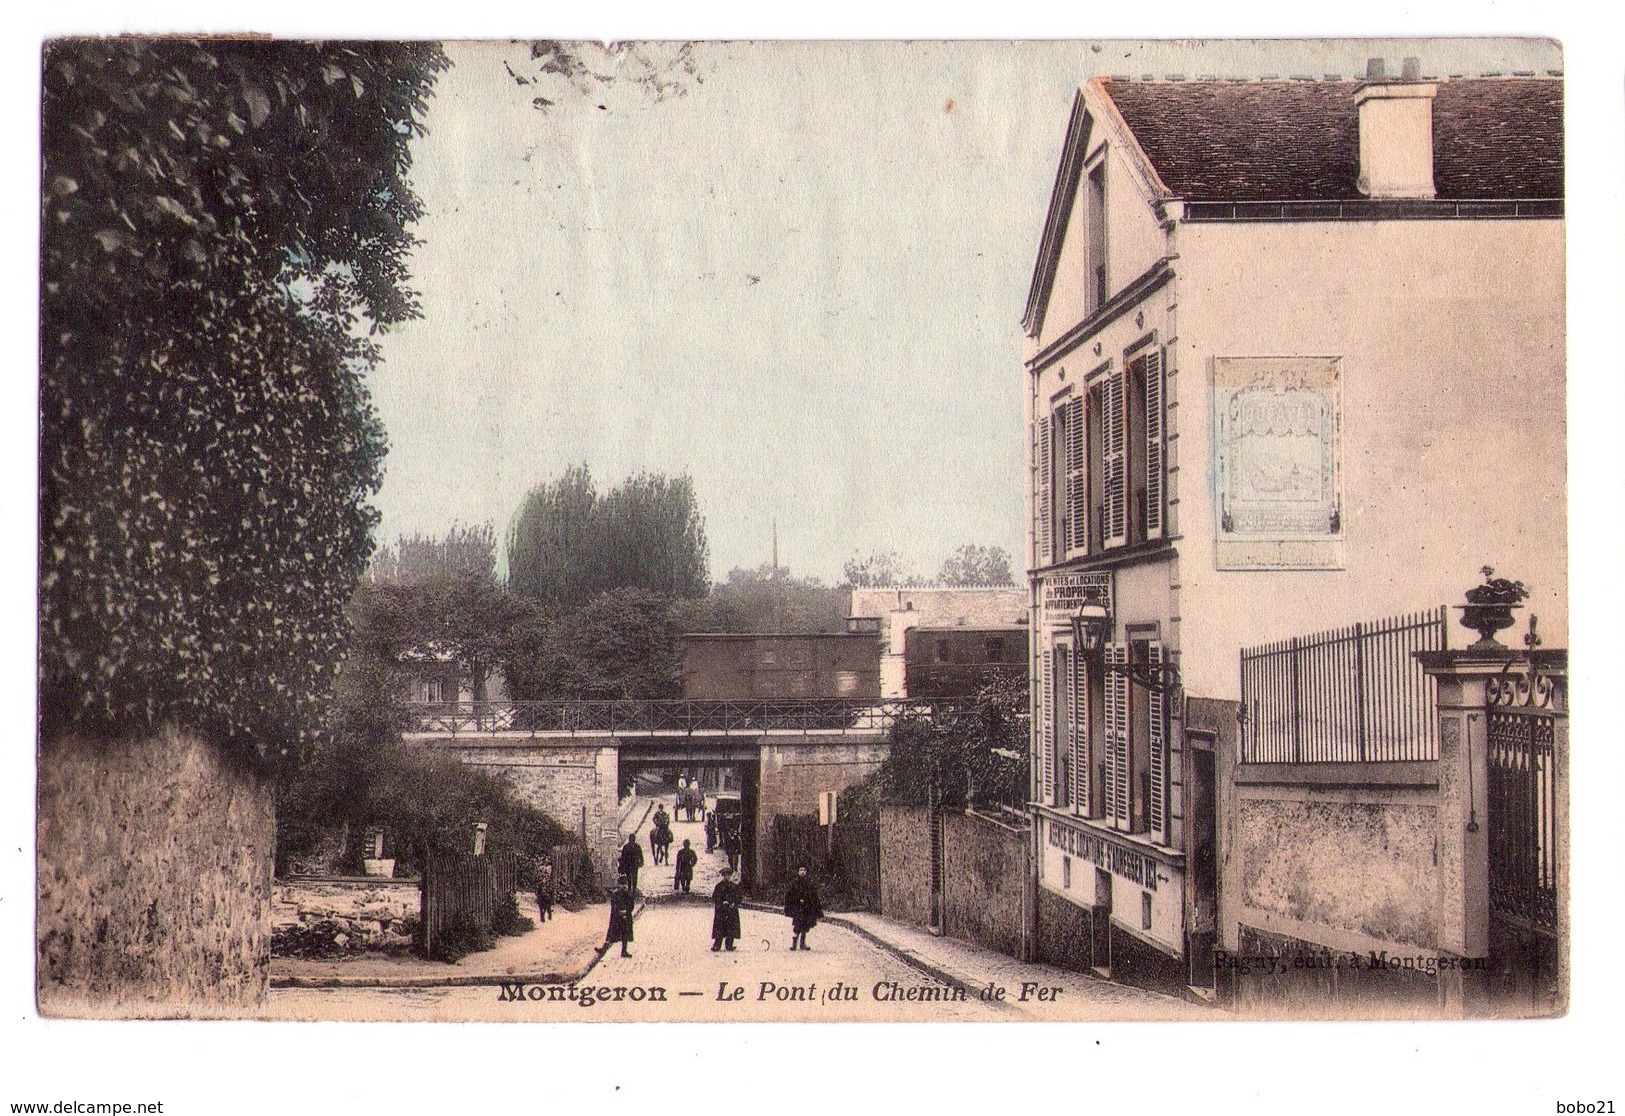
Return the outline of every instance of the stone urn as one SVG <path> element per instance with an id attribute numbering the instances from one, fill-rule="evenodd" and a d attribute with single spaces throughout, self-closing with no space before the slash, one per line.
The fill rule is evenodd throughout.
<path id="1" fill-rule="evenodd" d="M 364 858 L 362 863 L 365 877 L 393 878 L 396 862 L 394 858 Z"/>
<path id="2" fill-rule="evenodd" d="M 1496 633 L 1514 625 L 1513 611 L 1523 607 L 1521 602 L 1528 597 L 1528 591 L 1522 582 L 1493 577 L 1493 568 L 1486 566 L 1482 570 L 1486 580 L 1483 584 L 1468 590 L 1465 595 L 1467 604 L 1456 606 L 1464 612 L 1460 621 L 1463 626 L 1478 633 L 1481 638 L 1468 650 L 1483 650 L 1504 648 L 1495 638 Z"/>

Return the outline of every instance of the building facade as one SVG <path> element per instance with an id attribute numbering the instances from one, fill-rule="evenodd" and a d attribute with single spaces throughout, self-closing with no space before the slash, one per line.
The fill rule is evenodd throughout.
<path id="1" fill-rule="evenodd" d="M 1161 986 L 1212 987 L 1212 950 L 1239 932 L 1220 918 L 1220 881 L 1243 866 L 1226 864 L 1218 761 L 1236 749 L 1240 648 L 1455 600 L 1487 561 L 1526 580 L 1544 633 L 1566 630 L 1561 79 L 1556 76 L 1426 79 L 1408 59 L 1397 79 L 1374 59 L 1364 80 L 1162 81 L 1094 78 L 1075 97 L 1025 313 L 1037 951 L 1041 958 Z"/>
<path id="2" fill-rule="evenodd" d="M 916 627 L 941 628 L 1004 628 L 1028 624 L 1028 594 L 1022 587 L 928 587 L 853 588 L 847 630 L 873 632 L 879 637 L 881 672 L 881 696 L 889 698 L 912 696 L 907 687 L 907 653 L 909 632 Z"/>
<path id="3" fill-rule="evenodd" d="M 880 668 L 876 637 L 872 634 L 686 634 L 679 637 L 684 698 L 701 700 L 796 699 L 827 698 L 860 699 L 880 697 Z"/>
<path id="4" fill-rule="evenodd" d="M 913 627 L 905 635 L 905 692 L 908 697 L 927 699 L 973 699 L 986 685 L 1001 680 L 1025 686 L 1029 660 L 1028 631 L 1024 624 L 985 628 L 959 627 Z"/>

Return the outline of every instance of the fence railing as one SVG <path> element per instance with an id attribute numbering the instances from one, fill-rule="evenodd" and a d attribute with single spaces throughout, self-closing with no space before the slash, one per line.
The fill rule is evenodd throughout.
<path id="1" fill-rule="evenodd" d="M 512 902 L 518 883 L 517 867 L 512 853 L 494 853 L 482 855 L 449 855 L 432 853 L 425 857 L 420 884 L 421 910 L 417 947 L 424 956 L 439 957 L 490 936 L 499 918 L 499 904 Z"/>
<path id="2" fill-rule="evenodd" d="M 1241 700 L 1240 762 L 1249 763 L 1395 762 L 1438 759 L 1434 684 L 1414 658 L 1414 652 L 1446 648 L 1446 609 L 1439 608 L 1242 650 L 1240 658 Z"/>
<path id="3" fill-rule="evenodd" d="M 1559 811 L 1568 794 L 1559 771 L 1567 768 L 1566 734 L 1560 740 L 1557 724 L 1567 718 L 1567 660 L 1547 651 L 1538 666 L 1532 662 L 1524 674 L 1510 667 L 1489 685 L 1487 709 L 1487 785 L 1490 908 L 1493 915 L 1509 916 L 1549 935 L 1558 929 L 1558 877 L 1561 870 Z"/>
<path id="4" fill-rule="evenodd" d="M 898 699 L 842 699 L 665 700 L 647 701 L 524 701 L 463 703 L 413 703 L 406 706 L 407 731 L 454 735 L 524 731 L 536 735 L 600 735 L 622 733 L 746 733 L 763 731 L 804 730 L 887 731 L 903 717 L 928 715 L 957 703 Z"/>

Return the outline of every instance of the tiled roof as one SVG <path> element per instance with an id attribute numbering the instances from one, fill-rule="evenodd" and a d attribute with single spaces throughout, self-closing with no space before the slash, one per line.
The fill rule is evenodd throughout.
<path id="1" fill-rule="evenodd" d="M 1357 83 L 1350 81 L 1141 81 L 1105 77 L 1097 83 L 1108 94 L 1165 185 L 1177 196 L 1194 200 L 1340 200 L 1357 198 Z M 1440 79 L 1434 104 L 1435 186 L 1440 199 L 1553 199 L 1563 197 L 1562 79 L 1517 77 Z"/>

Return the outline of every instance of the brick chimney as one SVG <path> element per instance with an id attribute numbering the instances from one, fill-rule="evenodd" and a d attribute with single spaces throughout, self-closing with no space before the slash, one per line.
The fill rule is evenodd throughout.
<path id="1" fill-rule="evenodd" d="M 1385 59 L 1375 58 L 1368 60 L 1365 78 L 1355 89 L 1359 128 L 1358 177 L 1356 185 L 1360 193 L 1372 198 L 1434 198 L 1432 108 L 1438 85 L 1421 80 L 1419 60 L 1406 57 L 1398 77 L 1387 75 Z"/>

